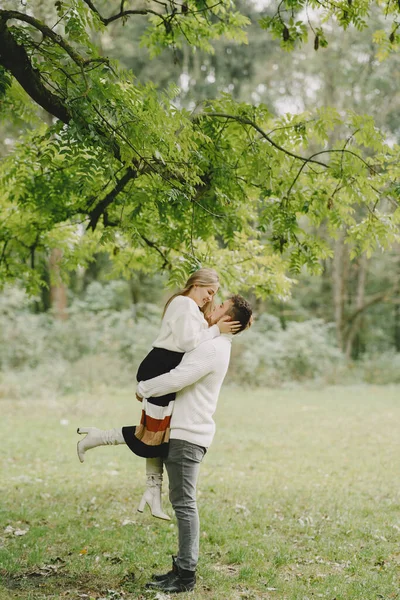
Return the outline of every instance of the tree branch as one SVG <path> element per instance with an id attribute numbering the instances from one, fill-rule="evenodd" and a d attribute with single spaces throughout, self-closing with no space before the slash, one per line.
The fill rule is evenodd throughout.
<path id="1" fill-rule="evenodd" d="M 343 157 L 345 153 L 353 156 L 360 160 L 363 164 L 369 168 L 372 173 L 377 174 L 377 171 L 370 165 L 358 154 L 345 148 L 353 136 L 353 133 L 346 141 L 342 149 L 329 149 L 317 152 L 312 155 L 300 168 L 296 176 L 292 182 L 290 186 L 286 195 L 286 198 L 288 198 L 291 192 L 301 173 L 308 162 L 316 162 L 310 159 L 314 157 L 323 154 L 338 153 L 342 153 L 341 164 L 341 172 L 343 176 Z"/>
<path id="2" fill-rule="evenodd" d="M 33 67 L 24 47 L 16 42 L 7 27 L 8 16 L 4 16 L 4 13 L 9 13 L 13 11 L 4 11 L 0 10 L 0 64 L 12 74 L 31 98 L 40 106 L 63 122 L 68 124 L 72 118 L 69 111 L 60 97 L 54 94 L 44 86 L 40 76 L 40 72 Z"/>
<path id="3" fill-rule="evenodd" d="M 65 124 L 69 124 L 73 117 L 73 112 L 66 105 L 63 99 L 50 91 L 43 83 L 42 75 L 38 69 L 34 68 L 24 46 L 20 45 L 14 38 L 7 27 L 7 20 L 14 17 L 15 11 L 8 11 L 0 10 L 0 64 L 11 73 L 28 95 L 40 106 Z M 92 123 L 98 133 L 99 137 L 103 139 L 117 160 L 121 161 L 121 153 L 120 148 L 116 140 L 108 134 L 100 124 Z M 84 60 L 80 58 L 81 62 L 78 61 L 82 72 L 84 65 L 94 63 L 97 59 Z M 52 38 L 56 35 L 52 30 L 48 28 Z"/>
<path id="4" fill-rule="evenodd" d="M 355 310 L 346 320 L 348 329 L 350 328 L 352 323 L 359 315 L 372 306 L 380 302 L 384 302 L 388 300 L 392 294 L 397 290 L 391 289 L 382 293 L 376 294 L 370 298 L 360 307 Z"/>
<path id="5" fill-rule="evenodd" d="M 168 258 L 162 250 L 153 242 L 148 239 L 142 234 L 140 234 L 141 237 L 146 244 L 151 248 L 156 250 L 164 260 L 162 267 L 163 270 L 166 266 L 170 265 Z"/>
<path id="6" fill-rule="evenodd" d="M 245 125 L 249 125 L 259 132 L 261 136 L 265 139 L 274 147 L 285 154 L 292 157 L 305 163 L 313 163 L 328 168 L 327 164 L 320 161 L 314 160 L 311 158 L 306 158 L 295 154 L 279 145 L 253 121 L 247 118 L 237 115 L 233 115 L 222 113 L 217 113 L 205 112 L 200 114 L 197 118 L 201 117 L 212 118 L 224 118 L 234 120 Z"/>
<path id="7" fill-rule="evenodd" d="M 104 17 L 92 1 L 93 0 L 83 0 L 88 7 L 95 13 L 104 25 L 107 25 L 119 19 L 127 17 L 131 15 L 143 15 L 152 14 L 163 20 L 164 24 L 172 22 L 171 21 L 176 15 L 187 14 L 195 15 L 201 13 L 212 12 L 212 9 L 222 4 L 221 0 L 210 6 L 206 4 L 205 8 L 197 10 L 189 10 L 184 3 L 180 4 L 173 1 L 169 3 L 173 6 L 171 14 L 168 14 L 168 7 L 166 3 L 154 1 L 164 7 L 166 14 L 164 15 L 152 9 L 146 9 L 124 10 L 125 0 L 121 1 L 119 14 L 117 13 L 108 17 Z M 182 30 L 182 32 L 185 37 L 185 33 Z"/>
<path id="8" fill-rule="evenodd" d="M 117 182 L 116 186 L 108 193 L 102 201 L 98 203 L 94 209 L 89 213 L 90 219 L 87 229 L 92 229 L 93 232 L 96 229 L 98 222 L 101 216 L 105 213 L 106 209 L 110 206 L 117 196 L 125 187 L 132 179 L 136 178 L 138 174 L 136 170 L 130 167 L 121 178 Z"/>
<path id="9" fill-rule="evenodd" d="M 108 17 L 103 17 L 99 11 L 91 0 L 84 0 L 85 4 L 97 15 L 102 22 L 106 26 L 110 23 L 121 18 L 126 17 L 130 15 L 142 15 L 153 14 L 164 20 L 164 16 L 156 11 L 149 9 L 123 10 L 123 2 L 121 2 L 121 7 L 120 12 L 107 18 Z"/>
<path id="10" fill-rule="evenodd" d="M 28 23 L 43 34 L 44 36 L 49 38 L 65 50 L 65 51 L 75 63 L 81 66 L 85 65 L 85 59 L 78 54 L 60 35 L 56 33 L 49 27 L 37 19 L 26 14 L 10 10 L 0 10 L 0 20 L 6 23 L 8 20 L 13 19 Z"/>

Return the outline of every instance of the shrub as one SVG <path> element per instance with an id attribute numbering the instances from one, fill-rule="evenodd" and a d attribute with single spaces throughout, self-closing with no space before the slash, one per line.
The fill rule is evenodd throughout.
<path id="1" fill-rule="evenodd" d="M 362 371 L 364 381 L 368 383 L 377 384 L 384 384 L 395 383 L 400 384 L 400 354 L 393 351 L 389 351 L 376 355 L 365 355 L 358 364 L 358 369 Z"/>
<path id="2" fill-rule="evenodd" d="M 8 288 L 0 297 L 0 397 L 49 397 L 78 392 L 91 391 L 100 385 L 119 387 L 134 385 L 137 367 L 149 350 L 159 331 L 162 311 L 161 307 L 147 303 L 129 305 L 126 294 L 127 286 L 118 282 L 103 284 L 96 282 L 91 284 L 83 298 L 73 299 L 68 310 L 68 320 L 56 320 L 51 313 L 33 314 L 34 304 L 20 289 Z M 346 364 L 344 357 L 336 345 L 333 326 L 317 319 L 300 322 L 289 322 L 284 329 L 277 317 L 262 313 L 251 329 L 237 336 L 233 345 L 230 371 L 227 381 L 244 385 L 276 387 L 294 381 L 301 382 L 313 380 L 328 384 L 349 384 L 363 381 L 376 384 L 400 383 L 400 353 L 390 352 L 378 355 L 364 356 L 362 360 Z"/>
<path id="3" fill-rule="evenodd" d="M 117 311 L 109 307 L 108 300 L 113 307 L 115 303 L 112 294 L 99 295 L 99 302 L 95 303 L 91 301 L 96 287 L 91 283 L 88 297 L 73 302 L 68 310 L 68 318 L 64 321 L 55 319 L 50 313 L 35 314 L 29 312 L 31 301 L 20 291 L 10 290 L 0 298 L 0 370 L 33 368 L 56 361 L 75 363 L 85 356 L 102 355 L 113 356 L 125 361 L 133 371 L 150 349 L 152 341 L 157 337 L 161 318 L 161 309 L 152 305 L 142 304 L 132 308 Z"/>
<path id="4" fill-rule="evenodd" d="M 344 363 L 343 355 L 333 342 L 332 326 L 318 319 L 301 322 L 288 322 L 286 329 L 282 328 L 278 319 L 269 315 L 262 315 L 248 332 L 244 332 L 233 347 L 234 351 L 230 371 L 231 377 L 239 382 L 248 381 L 253 385 L 268 386 L 276 386 L 288 381 L 302 381 L 323 377 L 332 369 Z"/>

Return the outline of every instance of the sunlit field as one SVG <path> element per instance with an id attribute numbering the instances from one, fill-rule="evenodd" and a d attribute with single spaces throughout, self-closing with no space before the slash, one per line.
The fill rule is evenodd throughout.
<path id="1" fill-rule="evenodd" d="M 202 465 L 198 489 L 201 524 L 201 551 L 196 591 L 180 597 L 215 600 L 244 599 L 305 600 L 400 599 L 400 434 L 400 387 L 361 387 L 276 390 L 223 389 L 217 414 L 217 436 Z M 83 466 L 76 457 L 77 425 L 108 427 L 137 423 L 140 409 L 132 390 L 101 390 L 96 395 L 69 396 L 57 400 L 20 402 L 1 399 L 1 454 L 0 599 L 161 599 L 169 597 L 145 590 L 145 584 L 153 572 L 169 571 L 171 555 L 176 552 L 177 533 L 174 519 L 169 523 L 135 511 L 144 487 L 144 461 L 132 455 L 125 446 L 99 448 L 88 452 Z M 173 516 L 165 490 L 164 507 Z"/>

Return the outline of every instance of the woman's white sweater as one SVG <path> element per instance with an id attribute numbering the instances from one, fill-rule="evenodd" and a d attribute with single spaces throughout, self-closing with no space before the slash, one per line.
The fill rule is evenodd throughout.
<path id="1" fill-rule="evenodd" d="M 186 296 L 177 296 L 171 302 L 168 307 L 162 320 L 160 332 L 157 338 L 153 343 L 153 347 L 162 348 L 177 352 L 188 352 L 194 349 L 201 343 L 219 336 L 220 331 L 217 325 L 209 326 L 198 306 L 194 300 Z"/>

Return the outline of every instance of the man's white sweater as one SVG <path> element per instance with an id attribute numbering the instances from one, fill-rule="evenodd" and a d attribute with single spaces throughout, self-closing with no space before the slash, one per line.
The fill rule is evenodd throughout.
<path id="1" fill-rule="evenodd" d="M 176 398 L 171 420 L 171 439 L 181 439 L 208 448 L 212 441 L 215 431 L 215 424 L 213 418 L 216 408 L 220 390 L 229 365 L 232 335 L 223 334 L 218 337 L 203 343 L 193 350 L 185 354 L 180 364 L 174 369 L 167 373 L 149 380 L 138 383 L 137 394 L 145 398 L 156 397 L 178 391 Z"/>

